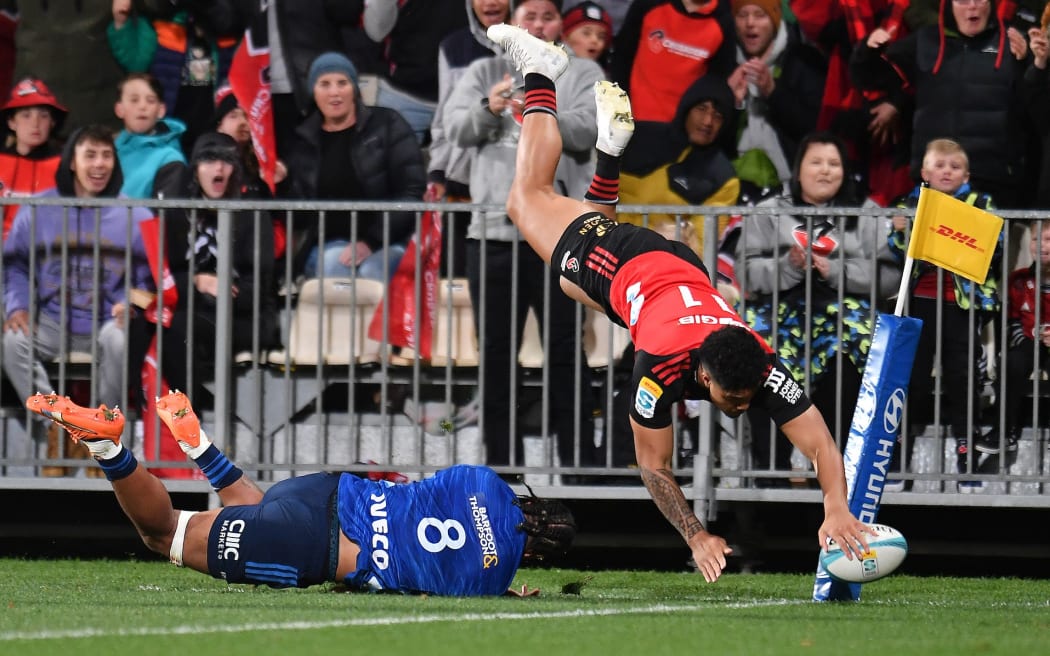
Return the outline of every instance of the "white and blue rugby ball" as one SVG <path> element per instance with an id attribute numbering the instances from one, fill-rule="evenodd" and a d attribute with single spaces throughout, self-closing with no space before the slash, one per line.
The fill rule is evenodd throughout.
<path id="1" fill-rule="evenodd" d="M 867 535 L 869 550 L 859 558 L 848 559 L 838 544 L 829 539 L 828 549 L 820 551 L 820 562 L 831 577 L 842 582 L 855 583 L 868 583 L 887 576 L 897 569 L 908 553 L 907 541 L 899 531 L 889 526 L 880 524 L 868 524 L 877 535 Z"/>

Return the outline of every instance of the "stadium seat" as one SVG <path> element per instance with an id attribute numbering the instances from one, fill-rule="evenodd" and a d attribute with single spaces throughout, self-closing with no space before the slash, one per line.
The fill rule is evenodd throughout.
<path id="1" fill-rule="evenodd" d="M 67 353 L 66 362 L 73 365 L 90 365 L 92 362 L 92 357 L 91 352 L 71 351 Z M 53 360 L 56 364 L 60 362 L 60 358 L 57 357 Z"/>
<path id="2" fill-rule="evenodd" d="M 293 314 L 288 342 L 290 359 L 293 364 L 314 365 L 349 365 L 352 361 L 360 364 L 380 362 L 380 342 L 368 338 L 368 327 L 384 294 L 385 285 L 377 281 L 362 279 L 326 278 L 323 282 L 319 279 L 311 279 L 304 282 L 299 292 L 298 304 Z M 280 353 L 275 357 L 278 362 L 284 360 Z"/>
<path id="3" fill-rule="evenodd" d="M 453 366 L 476 367 L 479 363 L 478 344 L 472 307 L 466 278 L 454 278 L 440 280 L 432 351 L 431 364 L 435 366 L 445 366 L 451 359 Z"/>
<path id="4" fill-rule="evenodd" d="M 519 350 L 518 361 L 523 368 L 542 369 L 544 361 L 544 352 L 541 334 L 541 327 L 534 311 L 529 309 Z"/>
<path id="5" fill-rule="evenodd" d="M 586 353 L 588 365 L 592 368 L 604 368 L 613 364 L 620 356 L 630 342 L 630 335 L 628 330 L 611 322 L 605 314 L 587 306 L 585 310 L 584 327 L 584 348 Z"/>
<path id="6" fill-rule="evenodd" d="M 583 325 L 583 345 L 587 359 L 588 366 L 592 368 L 602 368 L 610 366 L 622 354 L 624 349 L 630 342 L 629 331 L 614 324 L 602 313 L 586 306 L 584 310 Z M 541 327 L 534 312 L 530 309 L 527 317 L 518 360 L 520 365 L 525 368 L 542 368 L 544 361 L 544 352 L 541 336 Z"/>

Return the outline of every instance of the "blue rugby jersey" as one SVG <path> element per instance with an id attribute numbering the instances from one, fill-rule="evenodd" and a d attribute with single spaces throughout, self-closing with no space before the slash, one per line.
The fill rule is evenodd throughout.
<path id="1" fill-rule="evenodd" d="M 361 548 L 356 570 L 346 582 L 354 587 L 455 596 L 500 595 L 508 589 L 521 562 L 527 535 L 516 528 L 523 520 L 523 512 L 514 502 L 516 495 L 492 470 L 481 466 L 458 465 L 438 472 L 432 477 L 419 482 L 395 485 L 384 481 L 371 481 L 344 473 L 339 482 L 338 511 L 341 530 Z"/>

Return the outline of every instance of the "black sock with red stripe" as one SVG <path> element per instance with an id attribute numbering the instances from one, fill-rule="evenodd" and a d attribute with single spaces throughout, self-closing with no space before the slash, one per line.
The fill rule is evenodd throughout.
<path id="1" fill-rule="evenodd" d="M 552 80 L 538 73 L 529 73 L 524 77 L 525 98 L 524 103 L 523 116 L 535 111 L 546 112 L 557 117 L 557 107 L 555 86 Z"/>
<path id="2" fill-rule="evenodd" d="M 595 173 L 589 188 L 584 197 L 586 201 L 601 204 L 614 205 L 618 202 L 619 180 L 619 164 L 620 158 L 598 150 L 597 155 L 597 161 Z"/>

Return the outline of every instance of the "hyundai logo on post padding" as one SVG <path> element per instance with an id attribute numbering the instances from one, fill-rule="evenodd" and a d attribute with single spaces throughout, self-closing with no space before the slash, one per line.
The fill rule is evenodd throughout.
<path id="1" fill-rule="evenodd" d="M 883 417 L 884 423 L 884 429 L 887 434 L 895 434 L 899 427 L 903 412 L 904 405 L 906 400 L 906 392 L 901 388 L 897 388 L 890 396 L 886 404 Z"/>

